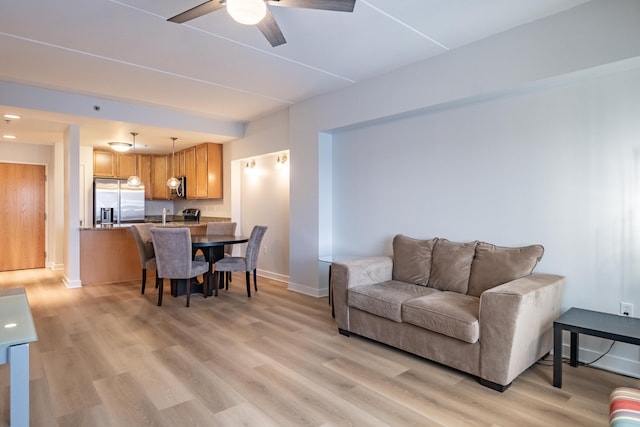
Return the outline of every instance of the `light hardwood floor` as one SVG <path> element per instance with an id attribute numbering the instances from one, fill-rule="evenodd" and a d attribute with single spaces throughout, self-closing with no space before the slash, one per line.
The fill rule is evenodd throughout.
<path id="1" fill-rule="evenodd" d="M 608 395 L 614 387 L 622 385 L 640 387 L 640 381 L 589 367 L 572 368 L 564 364 L 564 389 L 553 388 L 551 361 L 533 366 L 502 394 L 481 386 L 470 376 L 363 338 L 339 336 L 326 299 L 318 299 L 287 291 L 285 284 L 258 277 L 260 291 L 246 298 L 243 275 L 235 276 L 229 291 L 222 291 L 217 299 L 192 296 L 191 308 L 184 307 L 184 297 L 172 298 L 167 292 L 162 307 L 155 306 L 157 294 L 151 279 L 143 296 L 138 281 L 66 290 L 60 281 L 60 274 L 43 269 L 0 273 L 0 288 L 26 287 L 39 338 L 31 347 L 31 426 L 295 426 L 603 426 L 608 424 Z M 0 426 L 8 426 L 8 365 L 0 365 Z"/>

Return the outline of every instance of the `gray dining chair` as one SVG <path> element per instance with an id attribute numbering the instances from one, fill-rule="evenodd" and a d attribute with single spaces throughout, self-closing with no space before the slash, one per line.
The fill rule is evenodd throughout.
<path id="1" fill-rule="evenodd" d="M 144 223 L 142 224 L 131 224 L 131 230 L 137 247 L 142 269 L 142 279 L 141 294 L 144 294 L 146 283 L 147 269 L 157 270 L 154 248 L 150 231 L 154 224 L 148 223 Z"/>
<path id="2" fill-rule="evenodd" d="M 206 231 L 208 235 L 217 235 L 230 236 L 234 235 L 237 227 L 237 222 L 209 222 L 207 225 L 207 229 Z M 233 245 L 224 245 L 224 257 L 231 257 L 232 255 Z M 225 281 L 228 287 L 228 282 L 231 281 L 231 272 L 225 272 Z"/>
<path id="3" fill-rule="evenodd" d="M 158 303 L 158 307 L 162 305 L 163 283 L 164 279 L 169 279 L 177 285 L 184 283 L 186 290 L 186 306 L 190 307 L 190 302 L 191 280 L 199 275 L 204 275 L 203 294 L 206 299 L 208 291 L 208 286 L 210 278 L 210 270 L 209 263 L 205 261 L 198 261 L 192 260 L 192 248 L 191 237 L 189 228 L 182 227 L 168 228 L 153 227 L 150 230 L 153 240 L 153 244 L 156 256 L 157 270 L 157 275 L 156 282 L 159 288 Z"/>
<path id="4" fill-rule="evenodd" d="M 216 262 L 215 267 L 217 272 L 223 272 L 246 271 L 246 284 L 248 297 L 251 297 L 251 291 L 250 280 L 251 272 L 253 272 L 254 283 L 255 291 L 257 291 L 257 262 L 261 243 L 268 226 L 255 226 L 252 231 L 249 239 L 244 257 L 226 257 Z M 223 277 L 221 274 L 219 278 L 221 287 L 223 281 Z M 228 282 L 225 287 L 228 291 Z"/>

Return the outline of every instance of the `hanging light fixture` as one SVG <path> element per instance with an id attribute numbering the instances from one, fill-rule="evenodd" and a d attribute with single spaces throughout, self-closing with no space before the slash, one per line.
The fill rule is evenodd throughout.
<path id="1" fill-rule="evenodd" d="M 140 178 L 137 174 L 137 160 L 135 157 L 135 137 L 139 134 L 136 132 L 130 132 L 132 136 L 133 140 L 133 148 L 134 160 L 135 164 L 134 175 L 130 176 L 127 180 L 127 184 L 132 187 L 139 187 L 142 182 Z"/>
<path id="2" fill-rule="evenodd" d="M 173 141 L 173 145 L 172 166 L 172 175 L 167 182 L 167 185 L 170 189 L 175 190 L 180 186 L 180 182 L 175 176 L 175 141 L 178 137 L 170 137 Z"/>
<path id="3" fill-rule="evenodd" d="M 227 0 L 226 5 L 226 9 L 230 16 L 237 22 L 246 25 L 254 25 L 260 22 L 266 16 L 266 5 L 264 0 Z"/>
<path id="4" fill-rule="evenodd" d="M 132 148 L 132 144 L 124 142 L 111 141 L 113 142 L 108 142 L 108 144 L 114 151 L 121 152 L 125 152 Z"/>

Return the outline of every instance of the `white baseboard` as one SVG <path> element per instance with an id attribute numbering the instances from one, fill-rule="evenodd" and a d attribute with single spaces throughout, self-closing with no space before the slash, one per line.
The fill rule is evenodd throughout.
<path id="1" fill-rule="evenodd" d="M 284 275 L 277 273 L 272 272 L 259 269 L 257 271 L 257 275 L 260 276 L 279 281 L 284 282 L 288 282 L 289 276 L 288 275 Z"/>
<path id="2" fill-rule="evenodd" d="M 314 287 L 311 287 L 291 282 L 288 282 L 288 290 L 300 293 L 306 295 L 319 298 L 327 296 L 327 289 L 318 289 Z"/>
<path id="3" fill-rule="evenodd" d="M 640 361 L 628 358 L 615 353 L 616 347 L 620 350 L 619 346 L 626 345 L 623 343 L 616 343 L 611 353 L 605 355 L 599 360 L 591 365 L 600 369 L 627 376 L 636 378 L 640 378 Z M 580 347 L 578 351 L 578 361 L 584 363 L 588 363 L 600 357 L 606 350 L 596 350 Z M 570 353 L 570 344 L 563 344 L 563 356 L 569 359 Z"/>
<path id="4" fill-rule="evenodd" d="M 48 263 L 47 268 L 48 268 L 55 271 L 60 271 L 64 270 L 64 264 L 62 264 Z"/>
<path id="5" fill-rule="evenodd" d="M 62 281 L 66 288 L 80 288 L 82 287 L 81 282 L 80 280 L 70 280 L 68 277 L 64 276 L 63 275 Z"/>

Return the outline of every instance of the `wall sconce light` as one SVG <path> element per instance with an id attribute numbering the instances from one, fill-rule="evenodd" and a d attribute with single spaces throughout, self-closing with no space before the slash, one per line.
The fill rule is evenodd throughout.
<path id="1" fill-rule="evenodd" d="M 254 159 L 250 160 L 252 161 L 246 163 L 245 168 L 245 173 L 248 174 L 252 172 L 256 165 L 256 163 Z"/>
<path id="2" fill-rule="evenodd" d="M 287 162 L 288 158 L 286 153 L 283 153 L 277 157 L 276 164 L 276 168 L 280 168 Z"/>
<path id="3" fill-rule="evenodd" d="M 108 144 L 114 151 L 121 152 L 125 152 L 132 148 L 132 143 L 118 142 L 111 141 L 113 142 L 108 142 Z"/>

